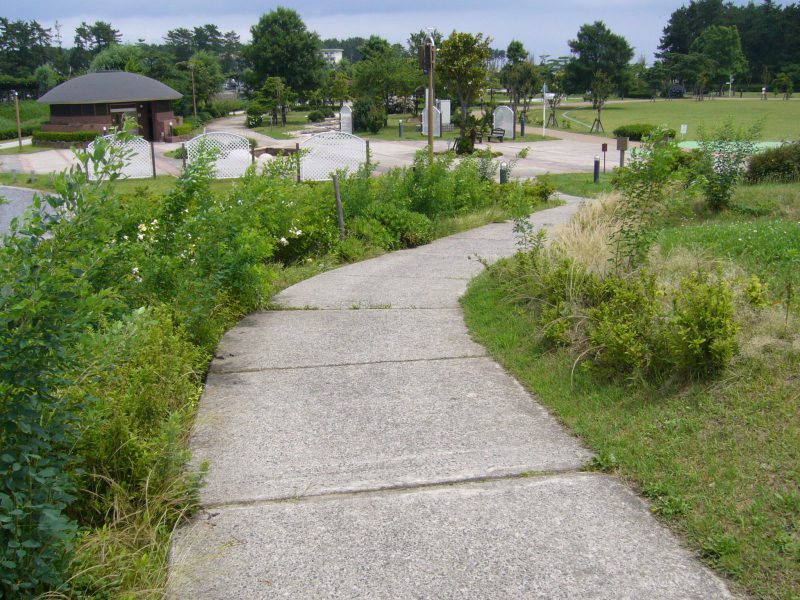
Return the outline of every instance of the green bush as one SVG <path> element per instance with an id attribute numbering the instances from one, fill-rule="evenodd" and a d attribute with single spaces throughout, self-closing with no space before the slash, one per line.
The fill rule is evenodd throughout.
<path id="1" fill-rule="evenodd" d="M 433 234 L 432 222 L 424 215 L 386 203 L 375 203 L 367 209 L 367 215 L 382 224 L 392 235 L 396 239 L 400 241 L 403 246 L 412 247 L 423 245 L 431 241 Z"/>
<path id="2" fill-rule="evenodd" d="M 227 116 L 236 111 L 244 110 L 247 104 L 244 100 L 232 99 L 222 99 L 210 102 L 206 108 L 209 113 L 215 118 L 219 118 Z"/>
<path id="3" fill-rule="evenodd" d="M 650 124 L 630 124 L 626 125 L 622 125 L 613 130 L 614 137 L 627 137 L 631 140 L 635 141 L 639 141 L 651 135 L 656 130 L 660 127 Z M 674 139 L 677 136 L 675 130 L 667 128 L 660 128 L 660 134 Z"/>
<path id="4" fill-rule="evenodd" d="M 44 131 L 38 131 L 33 134 L 33 144 L 37 144 L 49 142 L 85 142 L 92 141 L 103 133 L 94 131 L 76 131 L 66 132 Z"/>
<path id="5" fill-rule="evenodd" d="M 195 127 L 192 123 L 185 123 L 180 125 L 175 125 L 172 127 L 173 135 L 178 136 L 190 135 L 194 131 Z"/>
<path id="6" fill-rule="evenodd" d="M 386 115 L 382 104 L 370 98 L 360 98 L 355 101 L 353 105 L 353 127 L 354 131 L 368 131 L 374 134 L 378 133 L 383 127 L 386 120 Z"/>
<path id="7" fill-rule="evenodd" d="M 755 154 L 749 160 L 745 179 L 750 183 L 755 183 L 767 181 L 778 182 L 794 182 L 800 180 L 800 142 L 793 142 Z"/>
<path id="8" fill-rule="evenodd" d="M 267 112 L 266 107 L 259 103 L 253 102 L 248 105 L 246 111 L 246 126 L 249 128 L 254 128 L 263 126 L 264 122 L 264 116 Z"/>
<path id="9" fill-rule="evenodd" d="M 738 326 L 734 318 L 733 292 L 721 276 L 713 279 L 706 273 L 693 273 L 682 280 L 673 300 L 673 312 L 669 327 L 669 359 L 675 371 L 695 377 L 702 377 L 710 375 L 725 367 L 736 351 L 736 337 Z"/>
<path id="10" fill-rule="evenodd" d="M 325 115 L 322 111 L 318 110 L 313 110 L 308 113 L 307 118 L 309 122 L 321 122 L 325 120 Z"/>
<path id="11" fill-rule="evenodd" d="M 18 130 L 15 128 L 11 129 L 0 129 L 0 140 L 16 139 L 18 136 Z M 39 126 L 22 126 L 21 129 L 22 136 L 30 136 L 35 134 L 39 130 Z"/>

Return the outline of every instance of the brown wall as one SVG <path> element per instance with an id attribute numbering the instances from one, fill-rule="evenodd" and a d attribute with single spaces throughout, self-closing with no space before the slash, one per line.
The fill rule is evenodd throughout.
<path id="1" fill-rule="evenodd" d="M 51 116 L 50 121 L 42 125 L 42 131 L 58 131 L 62 132 L 79 131 L 102 131 L 104 127 L 109 128 L 111 125 L 111 119 L 110 115 L 82 115 L 80 116 L 58 117 Z"/>
<path id="2" fill-rule="evenodd" d="M 152 102 L 153 110 L 152 116 L 153 122 L 153 141 L 159 141 L 171 135 L 169 124 L 171 122 L 176 126 L 178 122 L 172 110 L 156 112 L 156 104 L 158 103 Z"/>

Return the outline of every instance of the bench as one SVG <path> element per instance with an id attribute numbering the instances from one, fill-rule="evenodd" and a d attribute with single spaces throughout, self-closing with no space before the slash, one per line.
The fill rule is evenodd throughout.
<path id="1" fill-rule="evenodd" d="M 501 128 L 494 128 L 491 132 L 487 137 L 487 142 L 491 142 L 493 137 L 497 139 L 502 144 L 505 134 L 505 130 Z"/>

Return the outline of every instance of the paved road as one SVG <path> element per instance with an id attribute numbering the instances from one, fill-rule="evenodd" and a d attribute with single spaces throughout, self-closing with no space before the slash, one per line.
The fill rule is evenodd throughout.
<path id="1" fill-rule="evenodd" d="M 169 593 L 175 599 L 326 598 L 588 598 L 709 599 L 730 597 L 723 583 L 693 558 L 652 516 L 644 502 L 613 477 L 581 471 L 592 455 L 469 337 L 458 302 L 470 279 L 483 268 L 475 255 L 492 260 L 515 253 L 511 224 L 495 224 L 328 272 L 286 289 L 274 301 L 288 309 L 251 314 L 225 336 L 211 366 L 191 442 L 195 464 L 208 461 L 211 469 L 201 495 L 202 511 L 175 539 Z M 579 199 L 569 199 L 569 204 L 533 215 L 534 224 L 550 228 L 571 218 Z"/>
<path id="2" fill-rule="evenodd" d="M 0 235 L 8 233 L 10 221 L 15 217 L 21 217 L 25 212 L 32 200 L 35 193 L 33 190 L 8 186 L 0 186 L 0 198 L 7 200 L 7 203 L 0 202 Z"/>

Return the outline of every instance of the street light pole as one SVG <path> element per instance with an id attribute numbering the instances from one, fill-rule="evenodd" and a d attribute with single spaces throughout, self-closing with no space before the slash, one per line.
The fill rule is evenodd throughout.
<path id="1" fill-rule="evenodd" d="M 17 91 L 14 91 L 15 101 L 16 118 L 18 135 L 19 150 L 21 154 L 23 149 L 21 127 L 20 111 L 19 100 L 19 95 Z"/>
<path id="2" fill-rule="evenodd" d="M 435 96 L 434 87 L 435 44 L 432 33 L 429 33 L 427 44 L 429 47 L 429 54 L 426 59 L 428 70 L 428 108 L 427 112 L 428 130 L 428 144 L 431 157 L 433 157 L 434 149 L 434 129 L 433 114 L 434 116 L 433 105 Z"/>
<path id="3" fill-rule="evenodd" d="M 193 110 L 195 119 L 197 118 L 196 95 L 195 86 L 195 82 L 194 65 L 190 62 L 188 62 L 191 73 L 192 83 L 192 90 Z"/>

